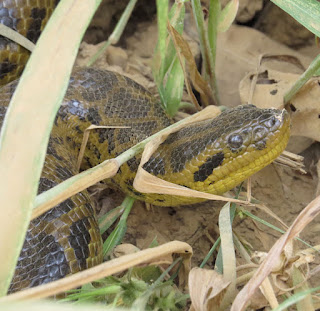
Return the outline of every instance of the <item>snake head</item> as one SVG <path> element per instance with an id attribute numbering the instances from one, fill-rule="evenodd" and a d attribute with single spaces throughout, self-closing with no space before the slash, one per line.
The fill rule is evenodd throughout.
<path id="1" fill-rule="evenodd" d="M 152 157 L 144 166 L 146 170 L 165 180 L 185 186 L 192 189 L 214 194 L 222 194 L 231 189 L 276 159 L 286 147 L 290 133 L 290 120 L 289 115 L 285 110 L 269 109 L 260 109 L 252 105 L 244 105 L 222 112 L 217 118 L 193 124 L 169 136 Z"/>

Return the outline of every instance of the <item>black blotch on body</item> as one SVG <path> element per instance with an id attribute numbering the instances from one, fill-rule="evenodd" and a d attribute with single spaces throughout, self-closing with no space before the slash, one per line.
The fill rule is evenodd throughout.
<path id="1" fill-rule="evenodd" d="M 46 8 L 32 8 L 31 12 L 31 16 L 32 20 L 31 24 L 27 32 L 26 37 L 35 44 L 40 35 L 41 31 L 41 27 L 42 21 L 46 16 Z"/>
<path id="2" fill-rule="evenodd" d="M 13 71 L 17 68 L 17 65 L 13 63 L 12 63 L 8 61 L 10 60 L 6 59 L 2 61 L 0 65 L 0 70 L 1 74 L 0 75 L 0 79 L 3 79 L 9 73 Z"/>
<path id="3" fill-rule="evenodd" d="M 199 167 L 199 170 L 194 173 L 194 180 L 195 182 L 200 181 L 202 182 L 206 180 L 212 173 L 213 169 L 221 165 L 224 159 L 224 155 L 223 152 L 220 152 L 211 157 L 207 158 L 206 162 Z"/>
<path id="4" fill-rule="evenodd" d="M 102 121 L 98 111 L 96 108 L 91 108 L 93 107 L 89 108 L 88 114 L 87 117 L 88 121 L 95 125 L 99 125 L 101 122 Z"/>
<path id="5" fill-rule="evenodd" d="M 135 157 L 132 158 L 127 161 L 127 163 L 131 171 L 133 172 L 137 171 L 139 164 L 139 160 Z"/>
<path id="6" fill-rule="evenodd" d="M 86 260 L 89 256 L 89 248 L 88 246 L 91 240 L 90 234 L 89 232 L 90 224 L 87 218 L 76 221 L 70 226 L 70 235 L 68 236 L 68 240 L 71 246 L 74 250 L 75 251 L 75 255 L 78 261 L 81 268 L 82 269 L 87 269 Z"/>
<path id="7" fill-rule="evenodd" d="M 125 183 L 127 186 L 128 190 L 134 194 L 135 195 L 142 198 L 145 196 L 143 194 L 139 192 L 134 189 L 133 184 L 134 179 L 128 179 Z"/>
<path id="8" fill-rule="evenodd" d="M 59 161 L 63 161 L 64 160 L 63 157 L 59 156 L 54 145 L 57 144 L 61 145 L 62 144 L 60 140 L 61 139 L 55 138 L 50 138 L 47 149 L 47 154 L 51 155 L 56 159 Z"/>
<path id="9" fill-rule="evenodd" d="M 269 94 L 273 95 L 277 94 L 278 91 L 275 89 L 269 92 L 271 93 Z"/>

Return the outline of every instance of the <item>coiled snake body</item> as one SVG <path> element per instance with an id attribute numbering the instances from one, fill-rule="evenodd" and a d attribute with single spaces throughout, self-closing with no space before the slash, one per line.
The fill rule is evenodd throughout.
<path id="1" fill-rule="evenodd" d="M 109 158 L 115 157 L 138 142 L 172 123 L 160 105 L 148 91 L 128 78 L 112 72 L 89 68 L 75 71 L 71 78 L 66 95 L 57 115 L 51 134 L 44 166 L 39 185 L 39 193 L 47 190 L 77 173 L 76 164 L 84 130 L 91 124 L 100 125 L 128 126 L 129 128 L 101 129 L 91 132 L 82 164 L 82 169 L 93 166 Z M 191 125 L 169 136 L 144 166 L 147 171 L 161 178 L 193 189 L 216 194 L 222 194 L 270 163 L 284 150 L 289 137 L 289 118 L 286 112 L 270 109 L 258 109 L 250 104 L 223 112 L 218 118 Z M 11 286 L 11 292 L 49 282 L 98 264 L 102 261 L 102 242 L 90 199 L 87 192 L 83 191 L 72 197 L 36 219 L 30 225 Z M 120 168 L 119 173 L 111 180 L 124 191 L 134 197 L 157 205 L 175 205 L 198 202 L 201 200 L 175 196 L 139 193 L 131 186 L 139 163 L 139 156 L 136 156 Z M 0 121 L 1 125 L 10 99 L 18 82 L 13 82 L 0 89 Z M 16 8 L 29 1 L 2 1 L 2 9 L 14 3 Z M 9 73 L 2 72 L 2 80 L 7 81 Z M 3 66 L 7 68 L 4 59 L 0 58 Z"/>

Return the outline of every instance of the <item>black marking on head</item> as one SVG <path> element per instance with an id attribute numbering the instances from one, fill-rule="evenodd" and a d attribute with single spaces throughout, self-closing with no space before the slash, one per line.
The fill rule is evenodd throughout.
<path id="1" fill-rule="evenodd" d="M 85 218 L 72 223 L 70 227 L 70 235 L 68 236 L 68 240 L 75 252 L 75 255 L 82 270 L 87 268 L 86 259 L 88 258 L 89 254 L 89 246 L 88 246 L 91 240 L 90 234 L 89 231 L 90 225 L 89 220 Z"/>
<path id="2" fill-rule="evenodd" d="M 224 155 L 223 152 L 219 152 L 211 157 L 207 158 L 206 162 L 199 167 L 199 170 L 194 173 L 194 180 L 195 182 L 199 181 L 203 182 L 204 181 L 211 175 L 213 170 L 217 167 L 221 165 L 224 159 Z"/>
<path id="3" fill-rule="evenodd" d="M 203 151 L 206 147 L 211 142 L 212 134 L 205 136 L 196 140 L 190 141 L 187 142 L 179 145 L 175 148 L 173 148 L 171 155 L 170 162 L 172 169 L 174 173 L 182 171 L 185 167 L 186 163 Z"/>
<path id="4" fill-rule="evenodd" d="M 45 19 L 46 15 L 46 8 L 32 8 L 31 12 L 31 16 L 32 20 L 31 24 L 27 32 L 26 37 L 35 44 L 39 37 L 41 32 L 41 28 L 42 20 Z"/>

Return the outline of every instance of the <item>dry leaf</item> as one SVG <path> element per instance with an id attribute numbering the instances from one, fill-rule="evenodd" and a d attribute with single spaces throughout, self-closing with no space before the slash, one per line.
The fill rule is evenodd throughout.
<path id="1" fill-rule="evenodd" d="M 125 243 L 123 244 L 118 245 L 114 248 L 113 253 L 114 257 L 118 258 L 119 257 L 126 255 L 135 253 L 141 250 L 133 244 Z"/>
<path id="2" fill-rule="evenodd" d="M 190 48 L 188 44 L 180 34 L 168 23 L 168 29 L 171 36 L 173 40 L 176 50 L 178 54 L 181 65 L 185 73 L 184 64 L 181 60 L 183 56 L 186 61 L 188 75 L 185 74 L 185 78 L 186 83 L 188 90 L 189 95 L 192 97 L 193 94 L 191 90 L 188 85 L 190 80 L 195 89 L 202 95 L 202 98 L 206 106 L 214 104 L 213 100 L 212 91 L 209 86 L 208 82 L 203 79 L 198 70 L 192 53 Z"/>
<path id="3" fill-rule="evenodd" d="M 189 278 L 189 290 L 191 298 L 192 304 L 190 310 L 199 311 L 216 311 L 220 310 L 219 306 L 229 286 L 230 282 L 225 280 L 223 276 L 215 272 L 217 271 L 198 268 L 194 268 L 190 271 Z"/>
<path id="4" fill-rule="evenodd" d="M 257 68 L 257 64 L 261 53 L 271 54 L 290 55 L 297 57 L 305 68 L 308 66 L 312 59 L 305 56 L 271 39 L 262 33 L 252 28 L 236 25 L 232 25 L 228 31 L 218 35 L 217 48 L 216 71 L 216 75 L 218 79 L 218 86 L 220 99 L 223 104 L 229 107 L 234 107 L 238 105 L 240 100 L 238 91 L 239 83 L 248 72 L 256 72 Z M 301 69 L 287 62 L 272 61 L 268 61 L 268 67 L 276 70 L 301 74 Z"/>

